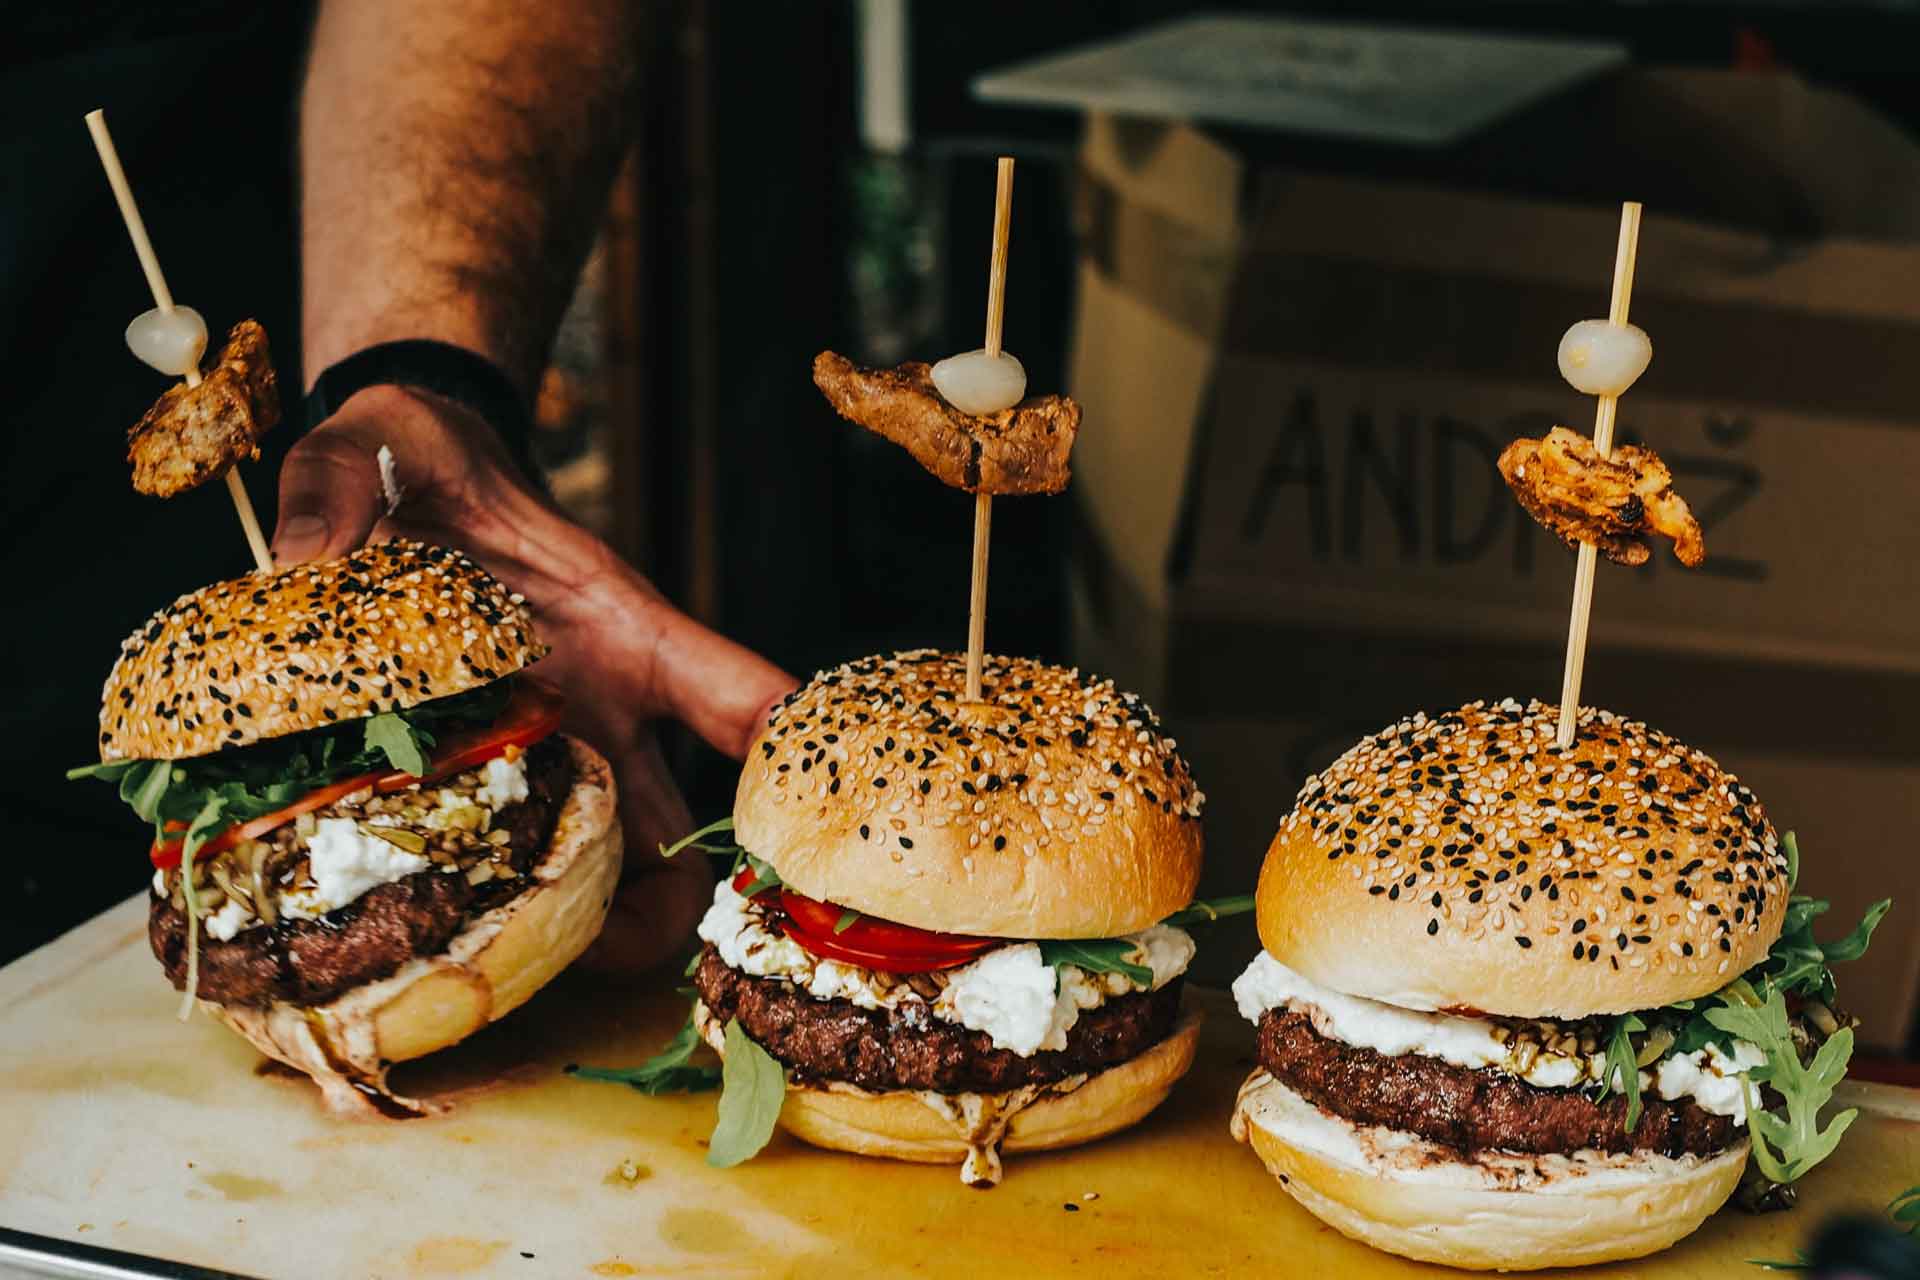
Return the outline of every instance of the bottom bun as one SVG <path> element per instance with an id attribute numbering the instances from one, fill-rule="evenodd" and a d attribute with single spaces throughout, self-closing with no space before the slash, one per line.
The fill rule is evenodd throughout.
<path id="1" fill-rule="evenodd" d="M 1667 1247 L 1693 1231 L 1729 1197 L 1740 1179 L 1749 1153 L 1746 1141 L 1716 1156 L 1671 1158 L 1654 1153 L 1529 1156 L 1487 1152 L 1470 1159 L 1408 1133 L 1353 1124 L 1319 1109 L 1263 1071 L 1256 1071 L 1241 1087 L 1231 1126 L 1302 1206 L 1352 1239 L 1391 1253 L 1466 1269 L 1522 1270 L 1588 1264 L 1643 1256 Z"/>
<path id="2" fill-rule="evenodd" d="M 533 883 L 507 901 L 467 921 L 439 954 L 413 958 L 386 978 L 357 987 L 318 1007 L 276 1002 L 263 1008 L 201 1004 L 262 1052 L 314 1078 L 331 1110 L 348 1113 L 434 1110 L 430 1105 L 393 1095 L 385 1086 L 388 1066 L 451 1046 L 521 1005 L 588 948 L 603 926 L 622 861 L 623 840 L 615 809 L 615 790 L 609 763 L 591 748 L 569 737 L 575 780 L 558 814 L 548 850 L 529 873 Z"/>
<path id="3" fill-rule="evenodd" d="M 999 1153 L 1056 1149 L 1093 1141 L 1135 1124 L 1158 1106 L 1193 1063 L 1202 1015 L 1188 1007 L 1167 1037 L 1136 1057 L 1092 1075 L 995 1094 L 949 1094 L 913 1090 L 871 1091 L 842 1083 L 789 1087 L 779 1123 L 797 1138 L 823 1148 L 920 1163 L 959 1164 L 969 1185 L 994 1185 L 1000 1177 Z M 718 1050 L 723 1048 L 722 1029 L 699 1004 L 695 1016 L 704 1037 Z"/>

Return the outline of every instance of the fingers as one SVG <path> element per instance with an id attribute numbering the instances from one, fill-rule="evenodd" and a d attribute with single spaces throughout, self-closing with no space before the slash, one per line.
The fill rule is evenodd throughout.
<path id="1" fill-rule="evenodd" d="M 703 626 L 664 601 L 656 601 L 649 611 L 658 631 L 651 673 L 654 698 L 672 715 L 690 727 L 711 746 L 735 759 L 742 759 L 775 703 L 799 685 L 794 677 L 752 651 Z"/>
<path id="2" fill-rule="evenodd" d="M 323 424 L 292 448 L 281 467 L 279 490 L 278 521 L 272 547 L 276 560 L 284 565 L 342 555 L 361 546 L 385 511 L 378 464 L 378 444 L 350 422 Z"/>

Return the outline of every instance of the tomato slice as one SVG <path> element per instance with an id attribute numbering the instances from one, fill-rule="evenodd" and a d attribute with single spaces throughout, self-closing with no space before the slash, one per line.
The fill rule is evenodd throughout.
<path id="1" fill-rule="evenodd" d="M 860 915 L 843 930 L 837 929 L 846 912 L 841 907 L 816 900 L 783 887 L 781 893 L 782 906 L 795 925 L 810 937 L 825 936 L 851 947 L 867 950 L 916 954 L 972 956 L 999 944 L 1004 940 L 943 933 Z"/>
<path id="2" fill-rule="evenodd" d="M 810 954 L 862 967 L 897 973 L 925 972 L 961 966 L 1005 940 L 942 933 L 859 915 L 844 930 L 836 929 L 846 912 L 843 908 L 805 896 L 783 885 L 778 891 L 782 931 Z M 753 874 L 748 867 L 733 882 L 738 893 L 752 884 Z"/>
<path id="3" fill-rule="evenodd" d="M 958 967 L 971 961 L 975 956 L 885 951 L 852 946 L 831 935 L 810 935 L 796 929 L 789 923 L 784 932 L 804 949 L 815 956 L 868 969 L 900 974 L 930 972 Z"/>
<path id="4" fill-rule="evenodd" d="M 327 784 L 286 807 L 224 830 L 201 845 L 195 859 L 208 857 L 271 832 L 302 815 L 325 807 L 367 786 L 387 794 L 418 785 L 428 785 L 547 738 L 559 729 L 563 701 L 556 692 L 523 677 L 500 720 L 490 726 L 452 735 L 437 746 L 426 774 L 417 776 L 398 770 L 366 773 Z M 183 840 L 156 842 L 149 852 L 154 867 L 167 871 L 180 865 Z"/>

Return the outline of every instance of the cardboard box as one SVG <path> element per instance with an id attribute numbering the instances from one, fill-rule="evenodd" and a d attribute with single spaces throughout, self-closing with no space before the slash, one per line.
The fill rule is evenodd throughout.
<path id="1" fill-rule="evenodd" d="M 1640 571 L 1601 564 L 1583 700 L 1644 719 L 1703 747 L 1757 789 L 1778 826 L 1801 834 L 1804 890 L 1833 899 L 1836 932 L 1881 895 L 1897 900 L 1869 955 L 1843 975 L 1843 992 L 1873 1045 L 1905 1044 L 1920 984 L 1920 321 L 1920 151 L 1859 104 L 1786 77 L 1634 72 L 1551 102 L 1452 158 L 1459 185 L 1299 172 L 1189 127 L 1091 117 L 1083 155 L 1083 256 L 1071 390 L 1086 408 L 1074 487 L 1084 527 L 1074 576 L 1079 657 L 1143 690 L 1178 731 L 1209 796 L 1210 887 L 1244 887 L 1300 781 L 1360 735 L 1411 711 L 1500 696 L 1557 698 L 1573 556 L 1521 513 L 1492 466 L 1504 443 L 1562 422 L 1590 432 L 1594 405 L 1558 379 L 1554 349 L 1569 323 L 1606 312 L 1620 196 L 1647 200 L 1631 319 L 1653 336 L 1655 362 L 1621 406 L 1621 433 L 1658 448 L 1705 526 L 1709 563 L 1690 574 L 1663 554 Z"/>

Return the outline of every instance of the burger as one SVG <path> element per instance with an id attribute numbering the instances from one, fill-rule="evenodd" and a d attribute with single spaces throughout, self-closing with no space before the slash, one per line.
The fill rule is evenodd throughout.
<path id="1" fill-rule="evenodd" d="M 1689 1234 L 1743 1184 L 1742 1199 L 1786 1198 L 1795 1180 L 1832 1151 L 1853 1113 L 1818 1122 L 1852 1050 L 1852 1031 L 1835 1007 L 1830 963 L 1859 955 L 1888 904 L 1878 903 L 1848 938 L 1821 945 L 1810 926 L 1827 904 L 1796 896 L 1797 846 L 1777 835 L 1755 795 L 1707 756 L 1646 725 L 1584 709 L 1572 747 L 1556 747 L 1557 707 L 1508 701 L 1408 719 L 1362 741 L 1304 786 L 1268 851 L 1256 892 L 1261 953 L 1233 985 L 1238 1010 L 1257 1027 L 1257 1068 L 1241 1087 L 1231 1126 L 1298 1202 L 1349 1237 L 1397 1254 L 1467 1268 L 1527 1269 L 1644 1256 Z"/>
<path id="2" fill-rule="evenodd" d="M 604 921 L 622 850 L 609 765 L 590 748 L 559 733 L 560 700 L 525 672 L 544 654 L 523 602 L 460 552 L 395 540 L 338 559 L 220 583 L 180 598 L 127 638 L 104 688 L 97 763 L 69 774 L 109 780 L 152 831 L 149 936 L 153 952 L 189 1010 L 195 1000 L 270 1056 L 313 1076 L 336 1108 L 409 1106 L 386 1090 L 386 1067 L 449 1046 L 517 1007 L 583 951 Z"/>
<path id="3" fill-rule="evenodd" d="M 1182 979 L 1196 946 L 1182 925 L 1234 908 L 1192 903 L 1202 864 L 1201 793 L 1149 707 L 1109 682 L 1031 660 L 986 658 L 979 701 L 965 700 L 965 656 L 926 650 L 858 660 L 820 674 L 777 707 L 748 753 L 731 817 L 681 843 L 734 859 L 698 929 L 701 946 L 689 969 L 695 1002 L 689 1026 L 661 1058 L 635 1071 L 580 1071 L 646 1088 L 688 1083 L 686 1061 L 701 1039 L 722 1054 L 725 1085 L 709 1160 L 727 1166 L 758 1152 L 777 1123 L 815 1146 L 911 1161 L 958 1164 L 969 1185 L 992 1186 L 1001 1176 L 1000 1154 L 1083 1144 L 1142 1120 L 1192 1064 L 1199 1017 L 1181 1007 Z"/>

